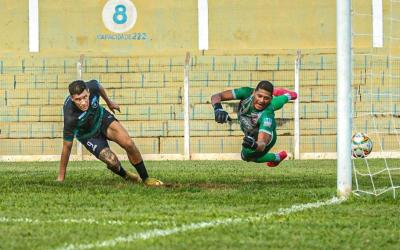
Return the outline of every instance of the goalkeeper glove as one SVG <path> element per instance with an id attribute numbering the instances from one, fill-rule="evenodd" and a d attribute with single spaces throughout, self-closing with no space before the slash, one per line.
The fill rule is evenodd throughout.
<path id="1" fill-rule="evenodd" d="M 243 139 L 242 146 L 246 148 L 249 148 L 255 150 L 258 146 L 257 142 L 256 141 L 253 137 L 246 135 Z"/>
<path id="2" fill-rule="evenodd" d="M 231 119 L 229 115 L 226 111 L 223 110 L 221 103 L 217 103 L 213 105 L 214 109 L 215 117 L 215 121 L 218 123 L 226 123 L 227 121 L 231 121 Z"/>

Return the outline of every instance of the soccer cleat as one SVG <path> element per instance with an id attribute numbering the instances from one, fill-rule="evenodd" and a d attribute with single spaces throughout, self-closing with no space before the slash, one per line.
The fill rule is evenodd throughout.
<path id="1" fill-rule="evenodd" d="M 148 178 L 144 181 L 144 185 L 150 187 L 156 187 L 163 186 L 164 184 L 163 182 L 154 178 L 148 177 L 150 178 Z"/>
<path id="2" fill-rule="evenodd" d="M 269 167 L 275 167 L 279 165 L 281 161 L 283 161 L 287 156 L 287 155 L 286 151 L 282 151 L 278 153 L 278 154 L 280 158 L 280 160 L 276 162 L 268 162 L 265 164 Z"/>
<path id="3" fill-rule="evenodd" d="M 126 178 L 126 180 L 131 182 L 135 184 L 136 184 L 141 182 L 141 177 L 140 179 L 139 175 L 129 172 L 126 172 L 125 180 Z"/>
<path id="4" fill-rule="evenodd" d="M 293 91 L 288 90 L 283 88 L 275 88 L 273 92 L 273 96 L 277 96 L 286 95 L 289 97 L 289 100 L 296 100 L 297 98 L 297 93 Z"/>

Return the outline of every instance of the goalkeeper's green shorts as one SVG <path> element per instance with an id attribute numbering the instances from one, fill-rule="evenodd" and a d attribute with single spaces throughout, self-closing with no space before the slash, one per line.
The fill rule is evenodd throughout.
<path id="1" fill-rule="evenodd" d="M 252 149 L 242 147 L 241 156 L 242 160 L 247 161 L 256 161 L 254 160 L 263 156 L 269 152 L 275 144 L 277 140 L 277 136 L 271 136 L 273 137 L 271 142 L 270 144 L 266 146 L 265 150 L 261 152 L 258 152 Z"/>

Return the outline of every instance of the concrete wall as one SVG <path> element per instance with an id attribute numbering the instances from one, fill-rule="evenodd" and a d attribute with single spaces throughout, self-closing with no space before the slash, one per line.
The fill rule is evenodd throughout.
<path id="1" fill-rule="evenodd" d="M 5 0 L 1 1 L 0 14 L 0 32 L 1 36 L 0 41 L 0 50 L 2 53 L 7 52 L 28 52 L 28 1 L 13 1 Z"/>
<path id="2" fill-rule="evenodd" d="M 287 48 L 291 49 L 302 48 L 335 48 L 336 24 L 336 18 L 335 14 L 336 0 L 313 1 L 311 0 L 271 0 L 267 1 L 263 0 L 250 1 L 230 0 L 219 0 L 217 1 L 209 1 L 210 37 L 210 47 L 214 49 L 278 49 Z"/>
<path id="3" fill-rule="evenodd" d="M 78 55 L 82 53 L 95 55 L 122 56 L 169 54 L 182 54 L 186 51 L 198 52 L 198 19 L 197 0 L 133 0 L 137 13 L 136 24 L 129 30 L 120 34 L 114 33 L 107 29 L 103 23 L 102 12 L 107 0 L 90 1 L 78 0 L 39 0 L 40 32 L 40 55 Z M 209 50 L 215 51 L 261 50 L 296 49 L 334 49 L 336 42 L 336 0 L 253 0 L 249 1 L 239 0 L 209 0 Z M 0 42 L 0 54 L 28 54 L 28 1 L 2 0 L 0 11 L 0 31 L 2 35 Z M 371 1 L 361 0 L 353 0 L 354 11 L 368 15 L 354 15 L 353 20 L 355 32 L 371 34 Z M 354 36 L 354 44 L 355 48 L 371 48 L 371 36 Z M 389 14 L 390 1 L 384 0 L 384 15 Z M 389 28 L 386 21 L 385 30 Z"/>

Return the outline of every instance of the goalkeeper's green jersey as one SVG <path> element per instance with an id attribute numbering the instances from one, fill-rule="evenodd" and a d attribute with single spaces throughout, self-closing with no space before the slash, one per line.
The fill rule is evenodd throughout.
<path id="1" fill-rule="evenodd" d="M 238 114 L 238 118 L 240 125 L 242 131 L 247 135 L 257 138 L 259 132 L 264 132 L 271 135 L 272 137 L 276 137 L 276 132 L 275 111 L 283 107 L 284 104 L 288 102 L 288 97 L 284 95 L 276 97 L 273 97 L 271 102 L 265 109 L 260 111 L 254 108 L 253 101 L 254 100 L 253 93 L 254 89 L 249 87 L 241 87 L 243 88 L 233 89 L 232 92 L 234 99 L 240 99 Z"/>

